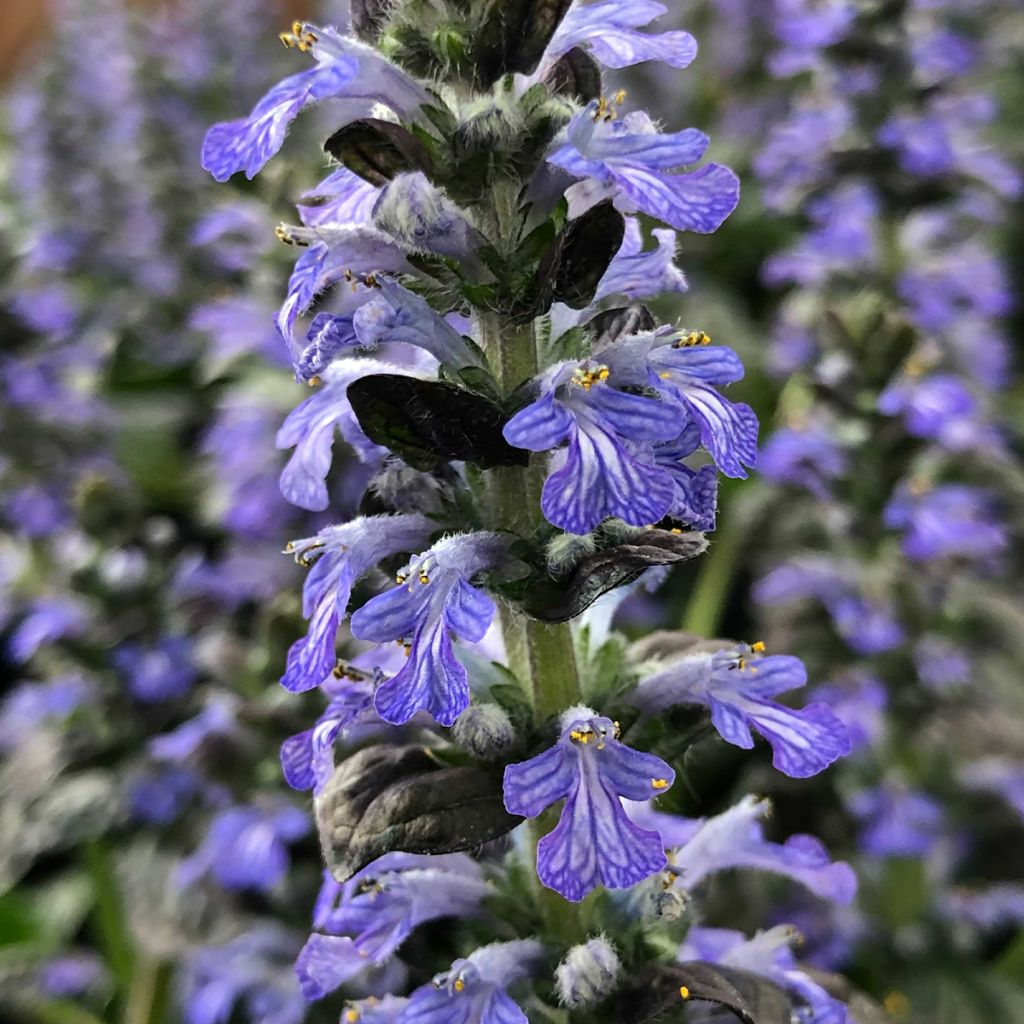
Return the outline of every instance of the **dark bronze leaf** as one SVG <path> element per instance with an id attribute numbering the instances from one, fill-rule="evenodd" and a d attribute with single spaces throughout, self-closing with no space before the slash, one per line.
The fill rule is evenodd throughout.
<path id="1" fill-rule="evenodd" d="M 450 384 L 395 375 L 381 374 L 364 377 L 349 386 L 347 395 L 363 431 L 370 440 L 388 448 L 416 470 L 431 471 L 448 461 L 467 461 L 483 468 L 527 464 L 529 453 L 509 446 L 501 432 L 507 418 L 499 406 L 483 396 Z"/>
<path id="2" fill-rule="evenodd" d="M 615 1018 L 626 1024 L 670 1024 L 683 1021 L 683 1008 L 689 1000 L 708 1001 L 726 1007 L 747 1024 L 789 1024 L 792 1012 L 791 1001 L 778 986 L 764 978 L 733 968 L 697 961 L 675 965 L 663 965 L 646 970 L 617 999 L 618 1013 Z"/>
<path id="3" fill-rule="evenodd" d="M 603 549 L 583 560 L 567 579 L 558 581 L 552 579 L 532 580 L 523 597 L 523 609 L 533 617 L 546 622 L 564 622 L 580 614 L 603 594 L 614 588 L 633 581 L 649 567 L 685 561 L 701 555 L 708 545 L 703 534 L 693 532 L 676 534 L 668 531 L 649 530 L 639 534 L 629 543 Z"/>
<path id="4" fill-rule="evenodd" d="M 393 851 L 421 854 L 440 854 L 471 850 L 504 834 L 519 824 L 521 819 L 508 813 L 503 805 L 501 772 L 477 767 L 441 767 L 422 747 L 397 747 L 377 745 L 361 750 L 340 765 L 315 803 L 316 819 L 326 861 L 336 879 L 342 882 L 379 857 Z"/>
<path id="5" fill-rule="evenodd" d="M 505 74 L 516 72 L 528 73 L 536 66 L 555 30 L 570 6 L 573 0 L 490 0 L 481 31 L 474 47 L 475 66 L 482 85 L 489 85 Z"/>
<path id="6" fill-rule="evenodd" d="M 401 125 L 377 119 L 363 119 L 352 122 L 335 132 L 324 144 L 325 150 L 348 169 L 375 186 L 384 185 L 399 173 L 421 170 L 429 173 L 432 165 L 431 156 L 423 142 Z"/>
<path id="7" fill-rule="evenodd" d="M 621 245 L 625 227 L 623 217 L 614 207 L 610 199 L 594 206 L 580 217 L 568 223 L 564 229 L 553 287 L 553 298 L 577 309 L 587 306 L 593 299 L 595 291 L 609 264 Z"/>
<path id="8" fill-rule="evenodd" d="M 601 78 L 599 66 L 586 52 L 579 48 L 574 48 L 560 58 L 545 71 L 542 81 L 554 93 L 576 98 L 585 103 L 599 97 L 601 92 Z"/>

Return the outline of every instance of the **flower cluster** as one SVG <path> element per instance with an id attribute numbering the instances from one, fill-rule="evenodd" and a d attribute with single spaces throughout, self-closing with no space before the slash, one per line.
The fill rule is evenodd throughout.
<path id="1" fill-rule="evenodd" d="M 818 774 L 852 747 L 846 728 L 824 703 L 793 708 L 774 699 L 807 683 L 802 664 L 754 645 L 677 636 L 668 649 L 624 659 L 624 638 L 601 627 L 604 614 L 646 570 L 699 556 L 716 521 L 718 473 L 742 480 L 757 461 L 757 417 L 727 390 L 744 376 L 738 354 L 693 326 L 659 322 L 646 303 L 689 287 L 674 262 L 679 232 L 714 233 L 739 203 L 739 181 L 726 166 L 703 162 L 710 140 L 697 129 L 668 130 L 603 86 L 604 72 L 656 61 L 681 70 L 697 56 L 692 35 L 650 25 L 666 10 L 660 3 L 521 0 L 508 4 L 403 1 L 387 5 L 354 3 L 348 31 L 299 21 L 280 38 L 302 64 L 241 117 L 214 124 L 202 144 L 202 165 L 218 180 L 258 176 L 272 159 L 294 151 L 287 133 L 307 107 L 323 105 L 330 172 L 300 197 L 295 224 L 282 223 L 277 235 L 299 251 L 275 322 L 296 377 L 315 391 L 286 418 L 276 444 L 293 452 L 280 478 L 281 493 L 299 508 L 337 513 L 336 435 L 359 460 L 367 483 L 356 514 L 285 546 L 307 573 L 302 595 L 307 634 L 292 645 L 281 681 L 292 694 L 318 690 L 327 704 L 314 723 L 282 746 L 284 773 L 294 787 L 311 791 L 328 871 L 297 971 L 305 997 L 319 1001 L 341 986 L 353 998 L 344 1020 L 525 1022 L 525 1001 L 606 1006 L 646 963 L 617 925 L 664 930 L 663 949 L 680 948 L 679 912 L 706 875 L 737 866 L 783 874 L 825 900 L 850 902 L 854 877 L 810 835 L 775 843 L 762 833 L 763 805 L 750 798 L 706 821 L 670 814 L 677 771 L 698 749 L 672 732 L 675 716 L 705 717 L 728 745 L 753 747 L 752 727 L 772 744 L 776 768 L 795 779 Z M 750 983 L 785 972 L 794 1012 L 819 1014 L 820 993 L 780 951 L 769 968 L 751 967 Z M 435 919 L 461 920 L 442 950 L 423 945 Z M 530 900 L 523 859 L 534 859 L 543 897 Z M 600 890 L 630 890 L 619 899 L 594 902 Z M 509 907 L 499 929 L 484 908 Z M 441 972 L 417 988 L 427 964 Z"/>
<path id="2" fill-rule="evenodd" d="M 997 5 L 910 4 L 898 11 L 840 2 L 830 4 L 776 3 L 774 71 L 792 106 L 789 120 L 773 127 L 754 162 L 768 205 L 793 217 L 800 233 L 761 265 L 764 283 L 782 290 L 768 363 L 784 382 L 778 427 L 765 444 L 760 470 L 777 485 L 763 506 L 766 526 L 780 513 L 799 526 L 773 526 L 760 556 L 761 577 L 754 588 L 765 636 L 805 654 L 830 683 L 816 693 L 855 734 L 857 756 L 836 777 L 860 859 L 864 903 L 846 918 L 849 939 L 837 945 L 827 930 L 811 943 L 830 951 L 821 962 L 843 967 L 868 950 L 892 949 L 903 973 L 954 935 L 965 954 L 982 958 L 986 935 L 1019 921 L 1020 870 L 980 878 L 970 860 L 999 826 L 976 797 L 981 778 L 1013 779 L 1024 751 L 1001 725 L 1013 716 L 1014 700 L 991 686 L 1020 642 L 1005 627 L 1021 608 L 1015 582 L 1019 529 L 1011 513 L 1013 464 L 1002 392 L 1010 381 L 1010 353 L 1004 331 L 1013 291 L 999 249 L 999 230 L 1022 181 L 992 133 L 998 107 L 981 69 L 998 66 L 996 33 L 980 27 L 1002 16 Z M 869 909 L 896 886 L 928 874 L 927 888 L 890 919 Z M 913 953 L 903 945 L 910 920 L 928 921 L 933 932 Z M 985 911 L 994 893 L 1006 901 L 1001 915 Z M 1012 804 L 1012 790 L 991 788 Z"/>

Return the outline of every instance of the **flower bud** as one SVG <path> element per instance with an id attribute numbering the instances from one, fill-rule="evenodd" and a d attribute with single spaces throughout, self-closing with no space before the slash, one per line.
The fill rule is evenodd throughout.
<path id="1" fill-rule="evenodd" d="M 620 960 L 613 947 L 604 937 L 599 936 L 582 945 L 574 946 L 557 968 L 555 973 L 557 993 L 562 1004 L 574 1008 L 590 1006 L 604 999 L 614 991 L 621 969 Z"/>
<path id="2" fill-rule="evenodd" d="M 456 720 L 451 729 L 452 739 L 465 751 L 482 759 L 494 758 L 506 752 L 512 745 L 515 739 L 515 729 L 507 713 L 497 704 L 474 704 L 465 710 Z"/>

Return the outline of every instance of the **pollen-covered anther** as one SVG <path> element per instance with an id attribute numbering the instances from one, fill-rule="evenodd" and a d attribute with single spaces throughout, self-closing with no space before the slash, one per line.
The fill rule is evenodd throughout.
<path id="1" fill-rule="evenodd" d="M 429 584 L 430 578 L 427 572 L 421 570 L 418 575 L 418 577 L 420 584 L 425 585 Z"/>
<path id="2" fill-rule="evenodd" d="M 318 375 L 314 375 L 308 379 L 307 384 L 310 388 L 314 388 L 318 386 L 322 383 L 322 378 Z"/>
<path id="3" fill-rule="evenodd" d="M 350 1008 L 344 1012 L 343 1019 L 346 1024 L 357 1024 L 360 1014 L 355 1008 Z"/>
<path id="4" fill-rule="evenodd" d="M 311 244 L 308 235 L 308 229 L 301 228 L 282 223 L 275 226 L 275 236 L 283 243 L 288 245 L 300 247 L 307 247 Z"/>
<path id="5" fill-rule="evenodd" d="M 283 32 L 279 34 L 279 38 L 284 45 L 289 48 L 296 48 L 303 52 L 309 51 L 316 42 L 318 37 L 301 22 L 296 21 L 292 24 L 290 32 Z"/>
<path id="6" fill-rule="evenodd" d="M 755 641 L 751 646 L 751 650 L 756 653 L 764 653 L 766 649 L 766 644 L 762 641 Z"/>
<path id="7" fill-rule="evenodd" d="M 401 585 L 405 583 L 408 579 L 408 575 L 402 572 L 398 572 L 395 578 L 396 584 Z"/>
<path id="8" fill-rule="evenodd" d="M 592 370 L 585 370 L 581 367 L 576 369 L 573 373 L 572 382 L 588 392 L 595 383 L 606 381 L 610 375 L 610 369 L 606 366 L 602 365 Z"/>
<path id="9" fill-rule="evenodd" d="M 595 735 L 594 731 L 589 728 L 584 729 L 574 729 L 570 731 L 570 740 L 575 743 L 587 745 Z"/>
<path id="10" fill-rule="evenodd" d="M 456 992 L 462 992 L 465 988 L 465 981 L 460 977 L 455 980 L 453 987 Z"/>
<path id="11" fill-rule="evenodd" d="M 619 114 L 615 108 L 622 105 L 626 97 L 626 91 L 623 89 L 619 89 L 610 100 L 603 96 L 598 99 L 593 115 L 594 122 L 604 121 L 606 122 L 614 120 Z"/>
<path id="12" fill-rule="evenodd" d="M 685 986 L 680 986 L 679 991 L 680 998 L 684 1001 L 688 1000 L 690 997 L 690 991 L 688 987 L 684 985 Z"/>
<path id="13" fill-rule="evenodd" d="M 651 781 L 652 788 L 659 791 L 666 789 L 669 785 L 668 780 L 663 778 L 652 778 Z"/>
<path id="14" fill-rule="evenodd" d="M 700 345 L 705 346 L 711 344 L 711 338 L 705 331 L 689 331 L 674 343 L 674 348 L 692 347 Z"/>

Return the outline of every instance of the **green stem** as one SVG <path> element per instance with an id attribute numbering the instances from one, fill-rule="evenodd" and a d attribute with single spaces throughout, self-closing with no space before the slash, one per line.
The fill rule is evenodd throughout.
<path id="1" fill-rule="evenodd" d="M 108 852 L 100 842 L 93 842 L 85 848 L 85 857 L 95 896 L 95 920 L 101 949 L 121 992 L 126 994 L 131 987 L 135 958 L 124 914 L 114 870 Z"/>
<path id="2" fill-rule="evenodd" d="M 124 1024 L 159 1024 L 165 1019 L 170 992 L 171 972 L 170 964 L 164 961 L 148 960 L 138 966 L 128 994 L 124 1017 Z"/>
<path id="3" fill-rule="evenodd" d="M 105 1024 L 100 1018 L 71 1002 L 62 1000 L 47 1001 L 27 1000 L 15 1003 L 11 1010 L 19 1021 L 30 1021 L 34 1024 Z"/>
<path id="4" fill-rule="evenodd" d="M 726 599 L 739 564 L 744 540 L 749 528 L 748 517 L 730 506 L 732 512 L 713 535 L 709 550 L 702 560 L 700 572 L 683 617 L 682 630 L 706 638 L 714 637 L 720 625 L 725 608 Z M 723 505 L 728 502 L 733 490 L 733 486 L 723 485 L 720 497 Z"/>

